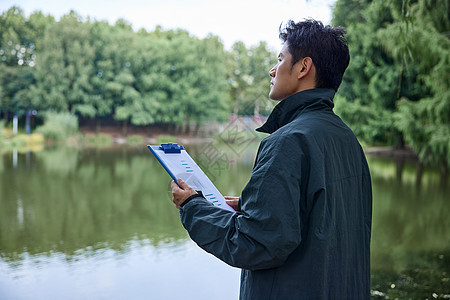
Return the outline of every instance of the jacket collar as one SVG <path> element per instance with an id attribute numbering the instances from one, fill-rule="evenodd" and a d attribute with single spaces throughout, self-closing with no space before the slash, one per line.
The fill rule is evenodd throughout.
<path id="1" fill-rule="evenodd" d="M 334 89 L 320 88 L 312 89 L 299 92 L 288 97 L 283 100 L 278 104 L 275 107 L 269 116 L 265 124 L 255 130 L 258 131 L 268 133 L 270 134 L 292 121 L 298 114 L 307 108 L 327 108 L 332 109 L 334 105 L 332 101 L 335 93 Z"/>

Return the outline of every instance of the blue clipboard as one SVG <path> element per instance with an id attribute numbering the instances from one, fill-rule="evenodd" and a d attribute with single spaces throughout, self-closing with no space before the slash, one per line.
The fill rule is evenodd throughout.
<path id="1" fill-rule="evenodd" d="M 211 181 L 184 149 L 184 146 L 170 143 L 166 144 L 161 144 L 160 146 L 152 145 L 146 145 L 173 180 L 178 184 L 177 180 L 181 178 L 184 181 L 195 190 L 203 195 L 206 200 L 207 200 L 215 206 L 234 212 L 234 209 L 226 203 L 225 199 Z"/>
<path id="2" fill-rule="evenodd" d="M 181 150 L 184 150 L 184 146 L 170 143 L 166 143 L 168 144 L 161 144 L 161 146 L 155 146 L 147 145 L 147 146 L 167 172 L 174 181 L 179 186 L 177 181 L 178 179 L 173 173 L 164 161 L 157 152 L 161 150 L 165 153 L 181 153 Z"/>

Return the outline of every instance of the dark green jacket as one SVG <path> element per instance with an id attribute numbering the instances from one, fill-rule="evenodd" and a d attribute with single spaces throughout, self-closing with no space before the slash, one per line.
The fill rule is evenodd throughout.
<path id="1" fill-rule="evenodd" d="M 242 268 L 240 299 L 271 300 L 295 299 L 370 299 L 370 248 L 372 197 L 370 174 L 363 151 L 353 133 L 332 110 L 334 91 L 329 89 L 313 89 L 301 92 L 286 98 L 277 105 L 264 125 L 257 130 L 272 134 L 261 142 L 250 180 L 242 192 L 239 212 L 233 213 L 213 206 L 202 198 L 195 198 L 180 209 L 181 221 L 193 240 L 202 248 L 230 265 Z"/>

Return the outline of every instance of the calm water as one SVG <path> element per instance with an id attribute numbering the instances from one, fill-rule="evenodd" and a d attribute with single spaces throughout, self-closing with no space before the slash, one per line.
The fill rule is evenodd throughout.
<path id="1" fill-rule="evenodd" d="M 0 157 L 0 299 L 225 299 L 237 299 L 239 286 L 239 270 L 228 266 L 198 248 L 189 238 L 179 222 L 178 212 L 170 202 L 169 191 L 169 178 L 144 146 L 139 149 L 83 150 L 57 148 L 35 153 L 8 153 Z M 417 169 L 415 163 L 368 157 L 373 179 L 374 198 L 372 252 L 372 293 L 374 299 L 421 299 L 450 298 L 450 185 L 448 180 L 443 181 L 435 170 Z M 251 147 L 237 154 L 230 150 L 220 154 L 213 146 L 188 147 L 189 152 L 200 164 L 222 192 L 228 195 L 238 195 L 249 178 L 256 149 Z"/>

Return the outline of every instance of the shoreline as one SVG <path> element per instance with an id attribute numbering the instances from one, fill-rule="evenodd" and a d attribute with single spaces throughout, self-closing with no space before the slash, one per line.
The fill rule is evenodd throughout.
<path id="1" fill-rule="evenodd" d="M 107 136 L 110 138 L 110 144 L 104 144 L 98 148 L 125 146 L 135 147 L 137 144 L 129 144 L 129 139 L 136 136 L 142 139 L 141 142 L 143 146 L 150 144 L 154 145 L 163 142 L 172 142 L 180 144 L 186 144 L 191 145 L 215 142 L 214 138 L 208 137 L 196 136 L 188 134 L 172 134 L 161 131 L 146 132 L 129 130 L 131 131 L 125 137 L 115 130 L 102 130 L 98 133 L 85 127 L 80 129 L 80 134 L 86 138 L 94 138 L 100 135 Z M 372 147 L 363 148 L 365 154 L 367 155 L 379 157 L 387 157 L 397 159 L 419 160 L 418 156 L 412 149 L 408 147 L 401 149 L 388 146 L 370 146 Z M 48 144 L 41 139 L 29 139 L 36 134 L 29 135 L 19 134 L 18 136 L 26 137 L 26 141 L 30 140 L 33 141 L 30 145 L 14 145 L 18 148 L 26 148 L 32 151 L 42 151 Z M 82 146 L 82 148 L 96 148 L 95 144 L 94 145 Z M 173 141 L 166 141 L 169 139 L 173 139 Z"/>
<path id="2" fill-rule="evenodd" d="M 364 150 L 364 154 L 374 156 L 381 157 L 385 157 L 405 159 L 418 160 L 418 156 L 413 150 L 409 148 L 399 149 L 394 147 L 384 146 L 373 146 L 375 147 L 370 147 Z"/>

